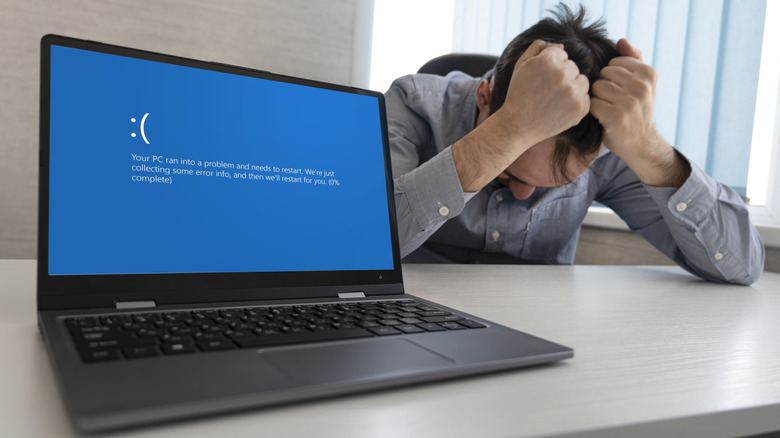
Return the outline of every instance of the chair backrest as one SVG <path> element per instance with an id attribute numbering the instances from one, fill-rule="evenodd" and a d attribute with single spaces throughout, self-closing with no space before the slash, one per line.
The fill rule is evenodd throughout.
<path id="1" fill-rule="evenodd" d="M 452 71 L 461 71 L 473 77 L 479 77 L 493 68 L 498 58 L 492 55 L 461 53 L 451 53 L 434 58 L 424 64 L 417 72 L 422 73 L 434 74 L 444 76 Z"/>

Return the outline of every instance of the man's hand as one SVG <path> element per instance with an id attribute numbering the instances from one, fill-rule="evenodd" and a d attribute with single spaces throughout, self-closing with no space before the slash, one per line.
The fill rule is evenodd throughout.
<path id="1" fill-rule="evenodd" d="M 502 118 L 516 133 L 535 144 L 557 135 L 580 122 L 590 110 L 590 100 L 588 95 L 589 83 L 587 78 L 581 74 L 576 64 L 569 59 L 561 44 L 552 44 L 537 39 L 518 60 L 515 66 L 503 106 L 496 112 L 495 116 Z"/>
<path id="2" fill-rule="evenodd" d="M 557 135 L 578 123 L 588 113 L 590 106 L 588 79 L 580 73 L 575 63 L 570 60 L 560 44 L 553 44 L 536 40 L 516 62 L 505 101 L 502 107 L 466 136 L 453 145 L 452 152 L 455 165 L 463 190 L 467 192 L 478 191 L 502 172 L 523 153 L 536 144 Z"/>
<path id="3" fill-rule="evenodd" d="M 617 44 L 620 56 L 613 59 L 600 73 L 601 78 L 592 85 L 591 112 L 604 128 L 604 144 L 633 170 L 645 184 L 656 186 L 680 187 L 690 173 L 688 165 L 657 132 L 652 121 L 657 75 L 656 71 L 650 66 L 643 64 L 641 52 L 629 44 L 626 39 L 620 39 Z"/>

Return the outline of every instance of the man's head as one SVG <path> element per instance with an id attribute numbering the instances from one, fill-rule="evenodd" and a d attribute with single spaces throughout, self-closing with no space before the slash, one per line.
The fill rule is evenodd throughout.
<path id="1" fill-rule="evenodd" d="M 488 114 L 493 114 L 503 105 L 516 62 L 534 41 L 543 40 L 552 43 L 562 44 L 570 59 L 578 66 L 580 73 L 586 76 L 591 84 L 597 80 L 600 72 L 612 58 L 619 56 L 616 44 L 607 38 L 603 20 L 587 23 L 585 10 L 582 6 L 575 12 L 563 4 L 559 4 L 553 13 L 553 17 L 544 19 L 520 34 L 507 46 L 499 58 L 493 71 L 488 93 L 489 99 L 483 103 L 489 110 Z M 541 143 L 524 154 L 525 158 L 535 148 L 537 158 L 546 154 L 555 185 L 566 183 L 584 171 L 595 157 L 599 150 L 602 142 L 603 128 L 593 116 L 588 114 L 579 124 L 563 132 L 552 140 Z M 500 180 L 505 181 L 504 177 L 513 175 L 502 174 Z M 480 114 L 480 121 L 484 120 L 486 114 Z M 542 155 L 538 149 L 543 149 L 547 152 Z M 488 84 L 480 84 L 484 91 Z M 517 179 L 522 179 L 524 175 L 517 175 Z M 529 185 L 540 185 L 529 181 Z M 549 180 L 545 186 L 552 185 Z M 513 167 L 518 167 L 516 162 L 509 170 Z"/>

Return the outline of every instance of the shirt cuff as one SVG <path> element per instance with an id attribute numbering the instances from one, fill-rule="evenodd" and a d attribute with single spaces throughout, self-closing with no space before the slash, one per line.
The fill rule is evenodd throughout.
<path id="1" fill-rule="evenodd" d="M 689 161 L 691 171 L 689 176 L 679 189 L 664 187 L 645 186 L 646 190 L 659 206 L 681 222 L 696 228 L 706 220 L 714 207 L 717 200 L 718 185 L 699 167 Z"/>
<path id="2" fill-rule="evenodd" d="M 466 202 L 472 198 L 476 193 L 464 193 L 452 157 L 451 147 L 448 147 L 413 171 L 401 176 L 401 188 L 407 195 L 407 200 L 413 215 L 421 229 L 427 229 L 439 223 L 457 216 L 462 212 Z"/>

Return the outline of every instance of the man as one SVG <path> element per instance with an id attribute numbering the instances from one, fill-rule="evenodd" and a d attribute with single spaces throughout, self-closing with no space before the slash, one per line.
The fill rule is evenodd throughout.
<path id="1" fill-rule="evenodd" d="M 657 72 L 642 62 L 641 53 L 623 39 L 616 44 L 607 39 L 602 21 L 588 25 L 583 7 L 576 14 L 562 4 L 552 18 L 545 19 L 520 34 L 508 46 L 486 78 L 472 78 L 464 74 L 406 76 L 395 81 L 386 94 L 401 252 L 405 262 L 572 264 L 582 220 L 593 200 L 612 208 L 635 231 L 686 270 L 708 280 L 746 284 L 756 281 L 764 267 L 764 247 L 741 198 L 730 188 L 713 180 L 660 137 L 651 121 Z"/>

